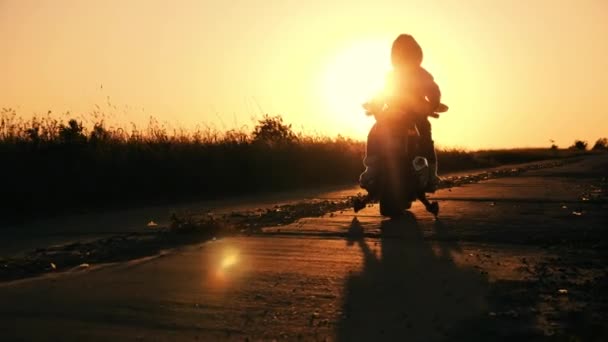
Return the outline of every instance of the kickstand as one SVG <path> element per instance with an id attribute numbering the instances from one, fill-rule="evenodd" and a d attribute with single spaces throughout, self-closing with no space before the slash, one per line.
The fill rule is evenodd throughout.
<path id="1" fill-rule="evenodd" d="M 432 213 L 437 219 L 439 211 L 439 206 L 438 202 L 435 201 L 431 202 L 427 199 L 426 195 L 424 192 L 418 195 L 418 199 L 422 202 L 428 212 Z"/>

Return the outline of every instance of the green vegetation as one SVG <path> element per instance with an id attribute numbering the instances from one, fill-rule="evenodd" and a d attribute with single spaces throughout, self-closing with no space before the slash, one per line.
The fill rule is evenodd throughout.
<path id="1" fill-rule="evenodd" d="M 333 138 L 298 134 L 278 116 L 263 116 L 249 133 L 246 129 L 223 132 L 208 128 L 194 131 L 178 130 L 170 131 L 153 118 L 143 131 L 134 125 L 129 129 L 107 126 L 99 113 L 92 114 L 87 125 L 78 119 L 60 120 L 50 115 L 22 120 L 13 109 L 3 109 L 0 113 L 0 176 L 3 182 L 1 214 L 4 219 L 26 218 L 38 215 L 46 216 L 96 208 L 121 207 L 137 204 L 151 204 L 182 200 L 214 199 L 221 197 L 326 185 L 355 184 L 363 168 L 364 143 L 340 136 Z M 552 149 L 488 151 L 470 152 L 459 149 L 437 151 L 442 172 L 454 171 L 569 156 L 575 152 Z"/>

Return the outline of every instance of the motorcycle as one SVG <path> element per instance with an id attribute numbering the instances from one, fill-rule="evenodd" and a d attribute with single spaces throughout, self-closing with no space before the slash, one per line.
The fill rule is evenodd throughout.
<path id="1" fill-rule="evenodd" d="M 379 202 L 381 216 L 396 217 L 402 215 L 405 210 L 409 209 L 414 201 L 419 200 L 425 207 L 427 211 L 437 217 L 439 213 L 439 205 L 436 201 L 430 202 L 426 196 L 425 189 L 431 175 L 428 160 L 419 154 L 419 144 L 420 136 L 414 124 L 408 121 L 404 123 L 385 125 L 383 132 L 379 133 L 381 149 L 378 172 L 376 178 L 378 183 L 374 186 L 376 190 L 362 197 L 357 197 L 353 202 L 354 211 L 357 212 L 365 207 L 370 203 Z M 441 103 L 434 112 L 428 114 L 428 117 L 439 118 L 440 114 L 448 111 L 448 106 Z M 381 109 L 363 107 L 367 110 L 386 110 L 386 106 Z"/>

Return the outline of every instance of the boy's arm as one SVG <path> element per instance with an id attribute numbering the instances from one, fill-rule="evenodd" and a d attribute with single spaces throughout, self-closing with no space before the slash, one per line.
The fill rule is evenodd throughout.
<path id="1" fill-rule="evenodd" d="M 423 83 L 424 88 L 425 96 L 430 105 L 430 110 L 433 111 L 438 108 L 441 100 L 441 92 L 438 85 L 434 80 L 433 76 L 424 69 L 423 70 L 423 75 L 424 85 Z"/>
<path id="2" fill-rule="evenodd" d="M 441 93 L 438 85 L 433 81 L 431 81 L 431 83 L 428 88 L 428 92 L 426 97 L 430 104 L 430 109 L 431 107 L 433 111 L 439 106 L 441 99 Z"/>

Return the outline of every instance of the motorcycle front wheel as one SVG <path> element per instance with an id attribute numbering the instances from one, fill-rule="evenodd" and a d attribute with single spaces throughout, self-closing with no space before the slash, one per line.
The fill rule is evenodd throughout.
<path id="1" fill-rule="evenodd" d="M 404 201 L 396 198 L 395 194 L 388 194 L 382 195 L 379 200 L 380 214 L 387 217 L 392 218 L 398 217 L 404 214 L 404 210 L 409 209 L 412 203 L 411 201 L 406 201 L 404 204 Z"/>

